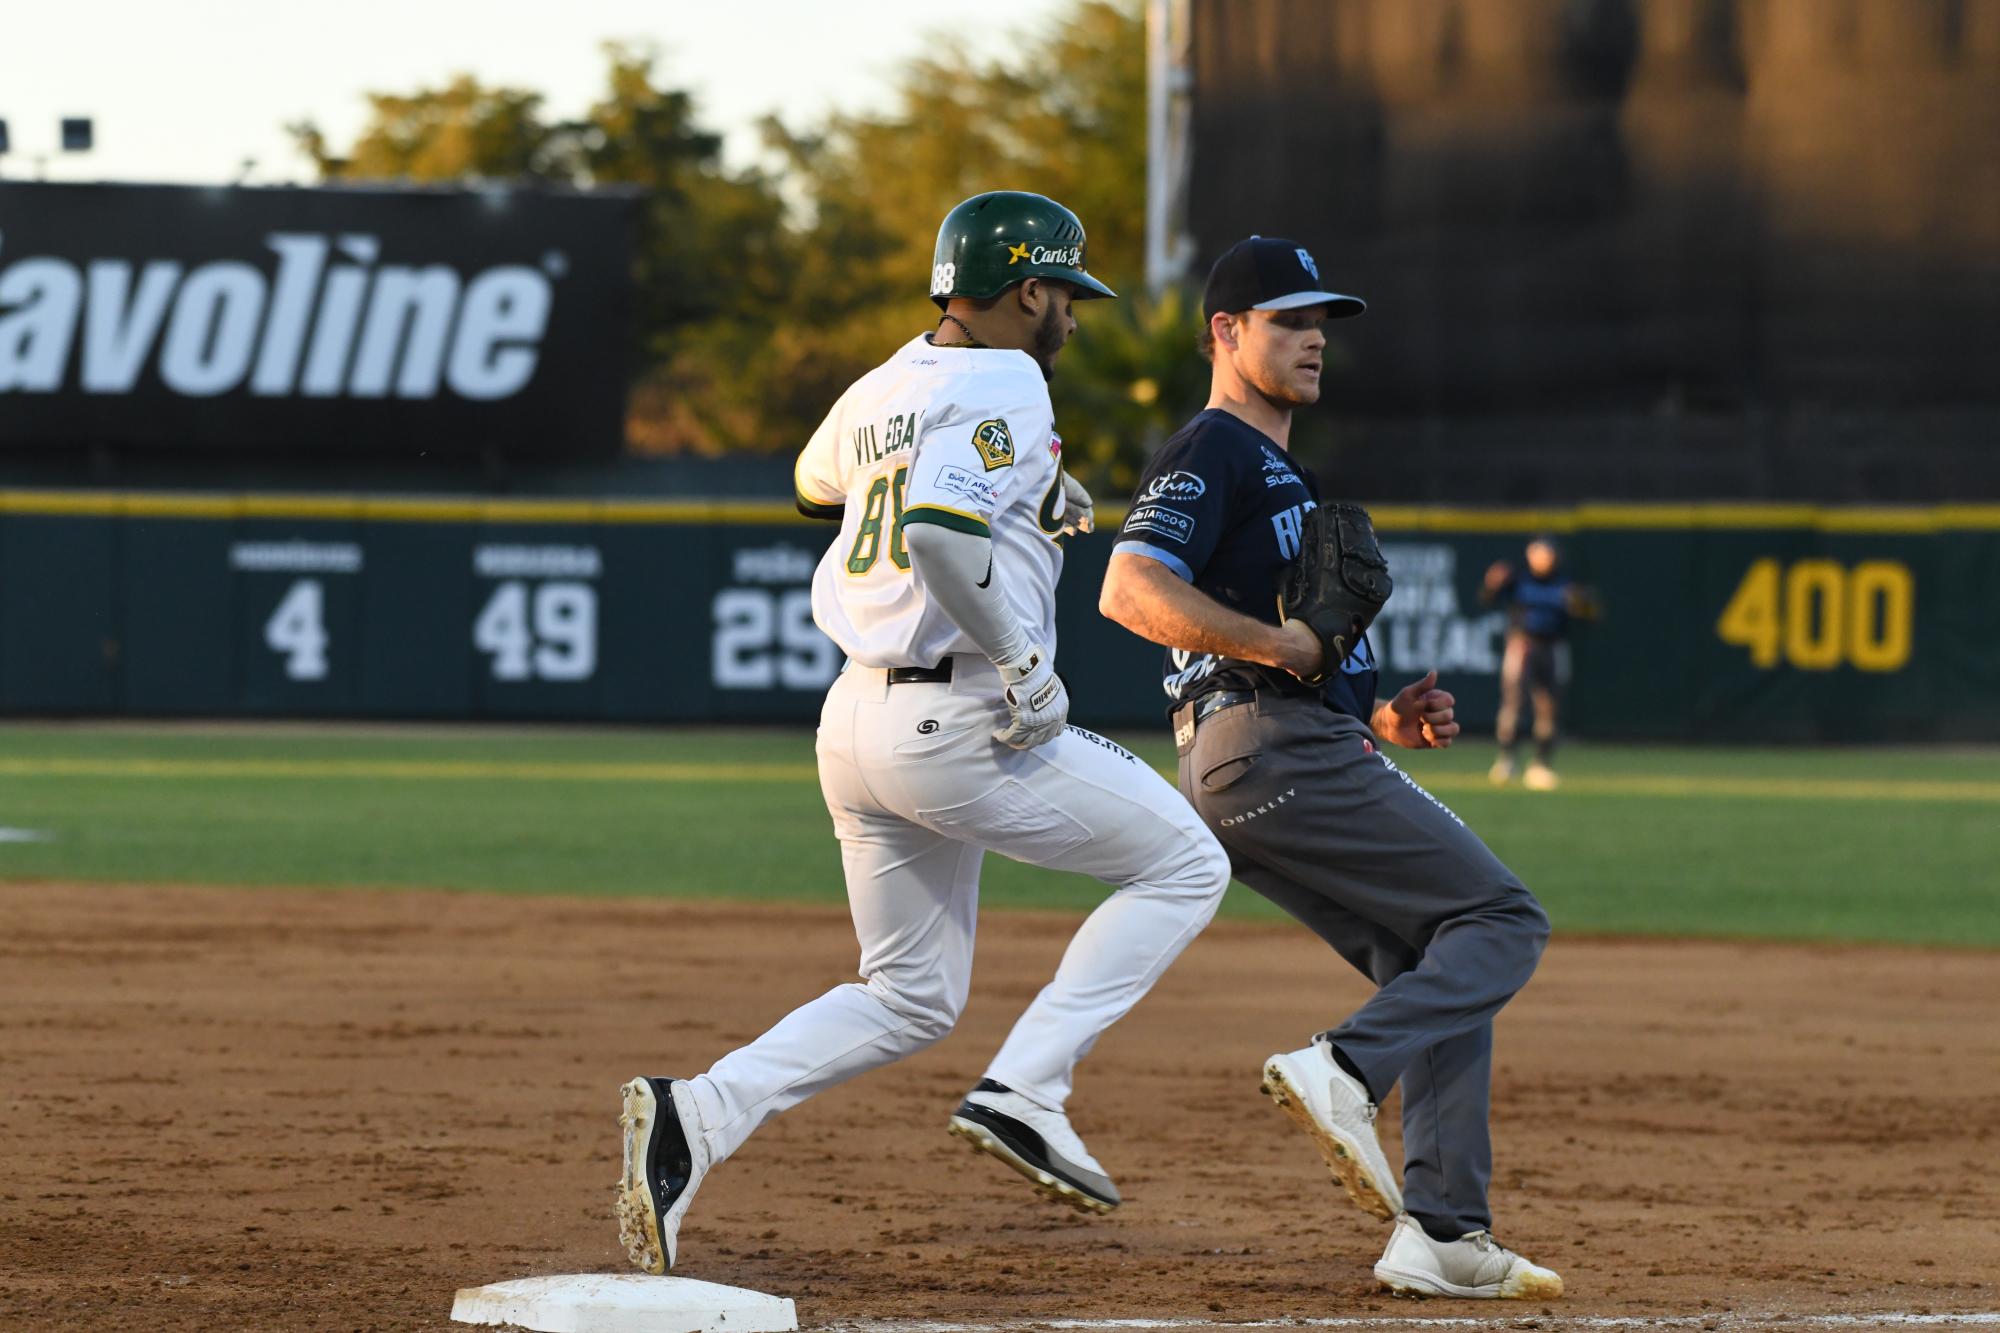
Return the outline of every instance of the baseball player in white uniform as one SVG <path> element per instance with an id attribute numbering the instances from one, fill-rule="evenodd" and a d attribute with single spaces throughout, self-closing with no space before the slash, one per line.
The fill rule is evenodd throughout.
<path id="1" fill-rule="evenodd" d="M 1074 1067 L 1104 1030 L 1129 1010 L 1212 917 L 1229 879 L 1227 856 L 1173 786 L 1116 744 L 1066 723 L 1068 696 L 1054 669 L 1055 592 L 1065 531 L 1089 530 L 1089 496 L 1064 474 L 1045 380 L 1074 325 L 1071 301 L 1114 294 L 1085 270 L 1083 228 L 1071 211 L 1040 195 L 996 191 L 967 200 L 947 215 L 938 240 L 931 295 L 945 313 L 936 332 L 915 338 L 845 392 L 801 454 L 795 471 L 800 509 L 842 523 L 813 580 L 814 618 L 850 658 L 824 702 L 816 746 L 822 788 L 841 847 L 863 981 L 834 988 L 692 1079 L 636 1078 L 622 1088 L 623 1170 L 617 1204 L 622 1242 L 639 1269 L 660 1274 L 674 1266 L 679 1226 L 707 1173 L 738 1150 L 762 1122 L 824 1089 L 913 1053 L 950 1032 L 969 993 L 980 864 L 987 851 L 1117 885 L 1077 932 L 1060 965 L 949 1121 L 949 1130 L 1023 1174 L 1044 1194 L 1090 1212 L 1110 1212 L 1121 1197 L 1065 1117 Z"/>

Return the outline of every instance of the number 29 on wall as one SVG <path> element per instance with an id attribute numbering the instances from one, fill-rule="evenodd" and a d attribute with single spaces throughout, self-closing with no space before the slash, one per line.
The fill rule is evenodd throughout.
<path id="1" fill-rule="evenodd" d="M 1868 560 L 1849 568 L 1829 559 L 1806 559 L 1784 566 L 1777 558 L 1754 560 L 1719 618 L 1715 629 L 1723 642 L 1748 649 L 1752 666 L 1769 670 L 1783 663 L 1803 671 L 1829 671 L 1845 665 L 1867 672 L 1893 673 L 1907 665 L 1913 648 L 1914 578 L 1908 566 L 1898 561 Z"/>

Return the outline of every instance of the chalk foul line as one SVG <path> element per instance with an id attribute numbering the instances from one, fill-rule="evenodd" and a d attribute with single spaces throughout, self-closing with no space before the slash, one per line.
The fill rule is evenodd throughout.
<path id="1" fill-rule="evenodd" d="M 1789 1313 L 1738 1314 L 1717 1312 L 1677 1316 L 1569 1316 L 1539 1313 L 1538 1309 L 1491 1317 L 1355 1316 L 1238 1321 L 1188 1318 L 1131 1319 L 1031 1318 L 978 1322 L 931 1320 L 855 1320 L 815 1326 L 823 1333 L 1018 1333 L 1022 1330 L 1252 1330 L 1275 1329 L 1425 1330 L 1610 1330 L 1625 1329 L 1734 1331 L 1740 1333 L 1810 1333 L 1815 1330 L 1898 1328 L 2000 1328 L 2000 1311 L 1961 1312 Z"/>

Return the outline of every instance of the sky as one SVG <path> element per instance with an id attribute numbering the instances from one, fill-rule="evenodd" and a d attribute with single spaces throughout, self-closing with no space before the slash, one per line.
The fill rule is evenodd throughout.
<path id="1" fill-rule="evenodd" d="M 314 120 L 338 149 L 350 144 L 367 116 L 363 93 L 441 86 L 457 73 L 542 92 L 551 117 L 578 114 L 600 94 L 606 67 L 600 44 L 610 38 L 650 40 L 662 49 L 658 81 L 695 92 L 703 123 L 726 134 L 725 155 L 739 166 L 756 158 L 755 121 L 774 110 L 793 123 L 809 123 L 829 111 L 879 109 L 898 66 L 947 31 L 996 56 L 1015 50 L 1021 33 L 1044 26 L 1068 0 L 1011 0 L 1003 6 L 963 0 L 586 0 L 342 0 L 334 5 L 282 0 L 5 0 L 0 47 L 0 119 L 8 124 L 12 150 L 0 159 L 0 177 L 205 183 L 306 181 L 310 169 L 282 129 L 288 121 Z M 96 148 L 82 156 L 58 153 L 58 120 L 76 114 L 94 119 Z"/>

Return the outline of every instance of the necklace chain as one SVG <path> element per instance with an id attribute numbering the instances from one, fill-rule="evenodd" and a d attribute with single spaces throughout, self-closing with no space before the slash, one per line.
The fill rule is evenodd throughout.
<path id="1" fill-rule="evenodd" d="M 967 347 L 983 349 L 988 346 L 977 338 L 969 327 L 959 318 L 948 313 L 943 315 L 939 327 L 946 320 L 958 325 L 965 335 L 963 342 L 941 343 L 933 336 L 934 345 L 950 347 Z"/>

